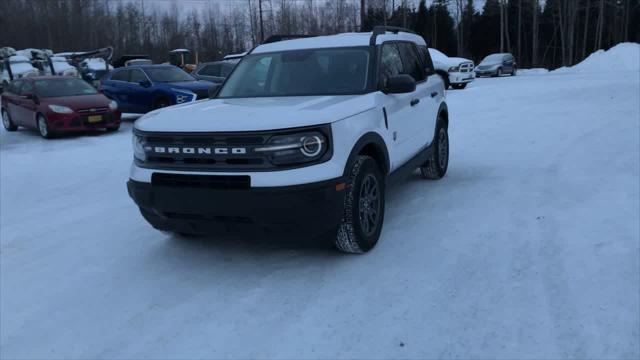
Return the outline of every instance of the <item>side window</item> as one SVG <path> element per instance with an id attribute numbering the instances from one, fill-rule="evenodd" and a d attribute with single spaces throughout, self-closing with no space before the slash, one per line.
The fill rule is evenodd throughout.
<path id="1" fill-rule="evenodd" d="M 403 64 L 398 47 L 394 44 L 383 44 L 381 51 L 380 78 L 380 84 L 382 87 L 386 86 L 387 79 L 392 76 L 404 73 L 404 68 Z"/>
<path id="2" fill-rule="evenodd" d="M 129 75 L 130 71 L 128 70 L 124 70 L 117 72 L 111 76 L 111 80 L 122 81 L 128 81 L 129 79 Z"/>
<path id="3" fill-rule="evenodd" d="M 29 94 L 33 94 L 35 91 L 33 84 L 29 81 L 24 81 L 24 82 L 20 90 L 20 94 L 23 95 Z"/>
<path id="4" fill-rule="evenodd" d="M 20 88 L 24 81 L 25 80 L 16 80 L 12 82 L 11 82 L 7 90 L 7 91 L 12 93 L 16 95 L 20 95 Z"/>
<path id="5" fill-rule="evenodd" d="M 405 68 L 405 73 L 412 76 L 417 83 L 425 79 L 425 77 L 422 64 L 419 58 L 414 44 L 406 42 L 402 42 L 397 44 L 398 45 Z"/>
<path id="6" fill-rule="evenodd" d="M 147 78 L 143 71 L 139 69 L 132 69 L 134 70 L 130 70 L 129 82 L 136 83 L 147 80 Z"/>
<path id="7" fill-rule="evenodd" d="M 422 63 L 426 75 L 430 75 L 434 73 L 436 71 L 435 70 L 432 59 L 426 46 L 418 46 L 418 54 Z"/>
<path id="8" fill-rule="evenodd" d="M 213 65 L 207 65 L 202 68 L 198 73 L 199 75 L 210 76 L 220 76 L 220 66 L 219 64 L 215 64 Z"/>

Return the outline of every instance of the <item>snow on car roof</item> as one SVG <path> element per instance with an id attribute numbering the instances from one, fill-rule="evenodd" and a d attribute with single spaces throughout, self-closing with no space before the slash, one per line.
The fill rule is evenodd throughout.
<path id="1" fill-rule="evenodd" d="M 9 60 L 11 63 L 18 62 L 30 62 L 30 60 L 28 57 L 21 55 L 14 55 L 9 58 Z"/>
<path id="2" fill-rule="evenodd" d="M 344 33 L 333 35 L 312 37 L 295 39 L 282 41 L 260 45 L 253 50 L 252 53 L 263 53 L 292 50 L 301 49 L 326 48 L 337 47 L 346 47 L 369 46 L 372 32 L 366 33 Z M 424 39 L 418 35 L 411 33 L 402 32 L 396 33 L 388 33 L 376 36 L 376 45 L 381 44 L 386 41 L 399 40 L 411 41 L 421 45 L 426 45 Z"/>
<path id="3" fill-rule="evenodd" d="M 171 52 L 190 52 L 190 50 L 186 49 L 175 49 L 173 50 L 169 51 Z"/>

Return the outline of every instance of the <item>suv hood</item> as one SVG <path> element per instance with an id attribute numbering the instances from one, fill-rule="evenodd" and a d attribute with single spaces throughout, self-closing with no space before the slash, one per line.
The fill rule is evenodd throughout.
<path id="1" fill-rule="evenodd" d="M 447 58 L 443 58 L 433 59 L 434 65 L 440 64 L 442 68 L 443 67 L 449 67 L 458 66 L 464 63 L 473 63 L 473 61 L 465 58 L 454 57 L 451 57 Z"/>
<path id="2" fill-rule="evenodd" d="M 135 128 L 142 131 L 159 132 L 222 132 L 274 130 L 331 123 L 371 109 L 374 105 L 373 93 L 366 95 L 282 97 L 268 98 L 218 99 L 200 101 L 192 103 L 165 108 L 149 113 L 136 121 Z"/>

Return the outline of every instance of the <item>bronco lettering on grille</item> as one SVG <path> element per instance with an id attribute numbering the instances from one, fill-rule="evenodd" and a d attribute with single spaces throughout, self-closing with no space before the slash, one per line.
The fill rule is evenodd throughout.
<path id="1" fill-rule="evenodd" d="M 175 147 L 153 146 L 145 146 L 145 150 L 152 153 L 159 154 L 184 154 L 191 155 L 195 154 L 202 155 L 211 155 L 212 153 L 216 155 L 225 155 L 229 154 L 240 155 L 247 153 L 247 149 L 242 147 L 235 147 L 231 148 L 227 147 Z"/>

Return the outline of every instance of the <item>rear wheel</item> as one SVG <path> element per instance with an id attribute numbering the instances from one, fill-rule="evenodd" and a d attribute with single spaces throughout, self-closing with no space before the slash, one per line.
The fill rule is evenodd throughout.
<path id="1" fill-rule="evenodd" d="M 436 130 L 436 138 L 435 138 L 432 146 L 435 146 L 433 154 L 429 158 L 420 168 L 423 178 L 433 180 L 441 179 L 445 175 L 448 168 L 449 152 L 449 147 L 448 130 L 441 119 L 439 119 L 438 124 L 439 124 Z"/>
<path id="2" fill-rule="evenodd" d="M 7 111 L 6 110 L 2 110 L 2 121 L 4 128 L 8 131 L 16 131 L 18 127 L 14 124 L 13 123 Z"/>
<path id="3" fill-rule="evenodd" d="M 452 84 L 451 86 L 455 89 L 460 90 L 466 88 L 467 84 L 468 83 L 463 83 L 459 84 Z"/>
<path id="4" fill-rule="evenodd" d="M 38 115 L 37 120 L 38 131 L 43 138 L 47 139 L 51 138 L 52 135 L 50 131 L 46 120 L 44 116 L 40 115 Z"/>
<path id="5" fill-rule="evenodd" d="M 369 251 L 377 244 L 383 225 L 385 205 L 385 186 L 383 174 L 374 159 L 368 156 L 359 156 L 350 169 L 349 184 L 345 198 L 344 213 L 335 238 L 335 245 L 338 250 L 349 253 L 363 253 Z"/>
<path id="6" fill-rule="evenodd" d="M 511 76 L 515 76 L 517 72 L 517 67 L 516 69 L 515 65 L 511 73 Z"/>

